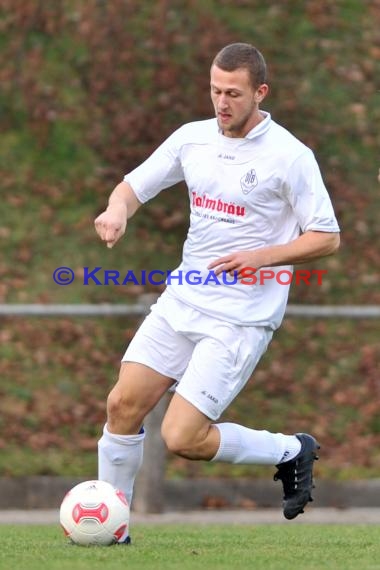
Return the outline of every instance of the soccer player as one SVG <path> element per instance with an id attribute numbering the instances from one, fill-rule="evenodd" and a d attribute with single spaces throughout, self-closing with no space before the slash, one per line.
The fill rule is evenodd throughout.
<path id="1" fill-rule="evenodd" d="M 313 483 L 313 465 L 319 446 L 313 435 L 299 433 L 292 435 L 272 433 L 218 420 L 249 379 L 284 316 L 290 285 L 276 278 L 279 271 L 292 271 L 294 265 L 334 254 L 339 246 L 339 228 L 328 193 L 312 151 L 288 131 L 277 123 L 260 107 L 268 92 L 265 61 L 261 53 L 251 44 L 235 43 L 223 48 L 212 61 L 210 77 L 211 98 L 216 117 L 183 125 L 164 141 L 146 161 L 124 177 L 110 195 L 107 208 L 95 221 L 96 232 L 112 248 L 125 232 L 127 222 L 145 202 L 153 198 L 162 190 L 184 180 L 187 185 L 191 210 L 188 234 L 184 244 L 181 264 L 171 275 L 166 288 L 137 332 L 122 358 L 119 378 L 107 399 L 107 421 L 98 446 L 99 478 L 121 488 L 131 502 L 134 481 L 143 459 L 144 418 L 169 388 L 175 390 L 162 423 L 162 435 L 169 450 L 187 459 L 276 466 L 275 480 L 281 479 L 284 491 L 283 512 L 287 520 L 296 517 L 310 500 Z M 195 273 L 203 279 L 195 285 L 190 276 Z"/>

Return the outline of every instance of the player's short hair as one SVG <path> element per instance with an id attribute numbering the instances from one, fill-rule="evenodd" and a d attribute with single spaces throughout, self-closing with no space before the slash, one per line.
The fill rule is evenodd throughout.
<path id="1" fill-rule="evenodd" d="M 267 76 L 267 71 L 265 59 L 259 50 L 250 44 L 244 43 L 234 43 L 226 46 L 220 51 L 218 52 L 213 61 L 212 64 L 225 71 L 233 71 L 240 68 L 246 68 L 249 74 L 252 86 L 256 89 L 262 84 L 266 82 Z"/>

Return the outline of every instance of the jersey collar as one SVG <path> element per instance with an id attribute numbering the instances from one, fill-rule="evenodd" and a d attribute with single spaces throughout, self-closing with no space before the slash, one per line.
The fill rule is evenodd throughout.
<path id="1" fill-rule="evenodd" d="M 264 120 L 262 121 L 251 130 L 247 134 L 243 139 L 239 139 L 242 141 L 246 139 L 252 140 L 253 139 L 260 136 L 266 132 L 267 132 L 270 127 L 271 121 L 271 117 L 270 113 L 266 111 L 260 110 L 260 113 L 264 116 Z M 231 142 L 231 144 L 235 144 L 237 139 L 236 138 L 224 137 L 221 129 L 217 126 L 218 128 L 218 133 Z M 217 119 L 215 117 L 215 122 L 217 125 Z"/>
<path id="2" fill-rule="evenodd" d="M 260 111 L 261 114 L 265 117 L 263 121 L 262 121 L 257 125 L 250 131 L 249 131 L 245 137 L 245 138 L 250 139 L 250 140 L 262 135 L 263 134 L 269 129 L 271 121 L 271 116 L 269 112 L 264 111 Z"/>

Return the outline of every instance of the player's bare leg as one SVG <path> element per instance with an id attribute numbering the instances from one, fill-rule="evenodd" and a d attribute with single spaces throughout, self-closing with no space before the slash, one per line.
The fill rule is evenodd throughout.
<path id="1" fill-rule="evenodd" d="M 170 451 L 189 459 L 202 460 L 210 460 L 215 456 L 220 444 L 220 439 L 219 430 L 213 425 L 211 420 L 201 412 L 193 405 L 178 394 L 174 394 L 163 421 L 162 428 L 162 436 L 167 446 Z"/>
<path id="2" fill-rule="evenodd" d="M 140 363 L 128 362 L 124 362 L 121 366 L 118 381 L 110 393 L 107 400 L 107 426 L 110 433 L 119 434 L 129 435 L 138 434 L 146 416 L 153 408 L 172 384 L 173 380 Z"/>

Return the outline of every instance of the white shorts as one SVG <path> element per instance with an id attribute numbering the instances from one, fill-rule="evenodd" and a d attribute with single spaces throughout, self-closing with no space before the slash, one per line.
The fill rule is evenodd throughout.
<path id="1" fill-rule="evenodd" d="M 176 392 L 192 404 L 210 419 L 217 420 L 245 385 L 272 338 L 273 331 L 265 327 L 245 327 L 215 319 L 183 303 L 165 290 L 136 333 L 121 360 L 141 363 L 176 381 Z"/>

